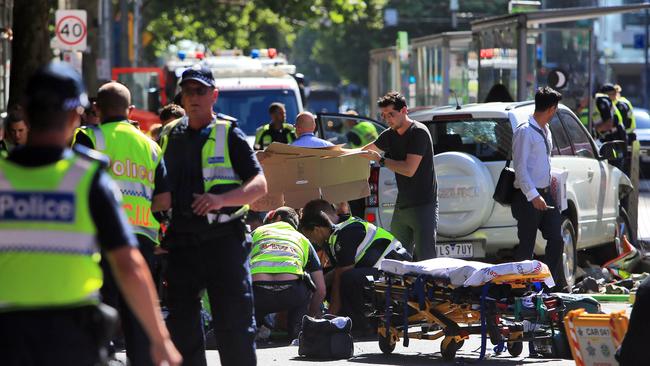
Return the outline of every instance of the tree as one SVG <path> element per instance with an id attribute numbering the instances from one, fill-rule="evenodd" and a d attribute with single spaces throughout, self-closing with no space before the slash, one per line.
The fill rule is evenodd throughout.
<path id="1" fill-rule="evenodd" d="M 12 44 L 12 54 L 10 80 L 9 106 L 20 103 L 29 77 L 41 66 L 47 63 L 51 59 L 49 26 L 53 17 L 52 11 L 54 4 L 53 0 L 32 0 L 30 1 L 15 1 L 13 12 L 13 26 L 14 38 Z"/>

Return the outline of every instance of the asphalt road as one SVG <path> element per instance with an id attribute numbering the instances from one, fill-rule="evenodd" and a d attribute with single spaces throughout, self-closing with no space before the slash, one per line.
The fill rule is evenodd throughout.
<path id="1" fill-rule="evenodd" d="M 453 365 L 469 364 L 478 358 L 480 349 L 480 336 L 472 336 L 458 352 L 456 362 L 443 362 L 440 352 L 440 340 L 433 341 L 411 340 L 408 349 L 398 344 L 392 355 L 386 355 L 382 354 L 376 341 L 372 340 L 355 342 L 355 348 L 354 357 L 348 360 L 328 361 L 312 361 L 303 359 L 298 356 L 298 347 L 289 345 L 285 343 L 275 343 L 260 345 L 257 352 L 259 366 L 300 366 L 333 365 L 402 365 L 406 366 Z M 530 358 L 526 343 L 523 352 L 519 357 L 511 357 L 506 353 L 496 357 L 489 346 L 487 351 L 491 356 L 483 360 L 479 365 L 533 365 L 564 366 L 575 365 L 574 361 L 569 360 Z M 607 313 L 620 310 L 627 310 L 628 316 L 631 309 L 631 305 L 624 303 L 603 303 L 603 311 Z M 216 366 L 221 365 L 217 351 L 207 351 L 206 355 L 209 366 Z M 120 353 L 117 358 L 122 362 L 114 362 L 112 366 L 124 365 L 125 355 Z M 463 358 L 469 362 L 463 362 Z"/>

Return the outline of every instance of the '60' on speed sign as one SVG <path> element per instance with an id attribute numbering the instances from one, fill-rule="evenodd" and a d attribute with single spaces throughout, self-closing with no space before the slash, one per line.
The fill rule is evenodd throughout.
<path id="1" fill-rule="evenodd" d="M 87 15 L 85 10 L 56 10 L 56 21 L 55 32 L 59 48 L 63 50 L 71 50 L 84 51 L 87 46 Z"/>

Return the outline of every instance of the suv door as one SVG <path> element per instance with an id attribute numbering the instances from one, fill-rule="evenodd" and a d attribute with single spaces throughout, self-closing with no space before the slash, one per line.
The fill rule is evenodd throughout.
<path id="1" fill-rule="evenodd" d="M 365 219 L 378 225 L 387 228 L 389 227 L 392 216 L 393 207 L 397 196 L 397 189 L 395 177 L 393 172 L 386 168 L 380 168 L 377 166 L 373 166 L 369 182 L 371 190 L 371 196 L 366 199 L 365 202 L 351 202 L 351 208 L 353 213 L 358 216 L 366 216 Z M 336 145 L 342 144 L 352 148 L 357 146 L 353 146 L 350 142 L 350 138 L 355 139 L 351 134 L 353 127 L 359 123 L 364 122 L 371 123 L 379 134 L 388 127 L 382 123 L 364 116 L 358 116 L 334 113 L 318 113 L 316 121 L 317 125 L 317 132 L 319 137 L 329 141 Z M 378 208 L 378 210 L 373 209 L 370 214 L 364 213 L 366 208 Z M 390 202 L 382 206 L 381 202 Z"/>
<path id="2" fill-rule="evenodd" d="M 595 144 L 583 126 L 569 111 L 561 110 L 558 113 L 567 134 L 573 146 L 574 157 L 566 161 L 566 168 L 569 172 L 569 177 L 567 183 L 567 189 L 574 194 L 578 208 L 579 215 L 578 219 L 579 233 L 578 249 L 602 243 L 612 239 L 614 235 L 616 215 L 618 209 L 615 205 L 614 190 L 610 189 L 611 170 L 607 162 L 598 159 L 598 154 Z"/>

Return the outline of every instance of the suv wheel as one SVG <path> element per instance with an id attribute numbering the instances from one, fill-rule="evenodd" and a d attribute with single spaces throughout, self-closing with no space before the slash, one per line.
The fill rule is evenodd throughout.
<path id="1" fill-rule="evenodd" d="M 562 215 L 561 234 L 563 241 L 563 247 L 561 272 L 563 276 L 563 283 L 557 283 L 557 285 L 565 285 L 571 288 L 575 284 L 577 263 L 576 246 L 576 237 L 574 225 L 567 215 Z"/>
<path id="2" fill-rule="evenodd" d="M 623 236 L 626 236 L 628 240 L 633 247 L 639 248 L 634 231 L 630 224 L 629 216 L 626 211 L 622 206 L 619 206 L 619 214 L 616 220 L 616 237 L 618 240 L 617 254 L 619 255 L 622 253 L 623 243 Z"/>

